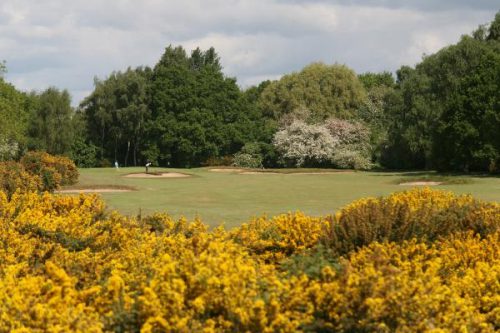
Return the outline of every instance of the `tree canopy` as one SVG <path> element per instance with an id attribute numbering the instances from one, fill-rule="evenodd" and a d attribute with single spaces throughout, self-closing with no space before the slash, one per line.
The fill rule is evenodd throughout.
<path id="1" fill-rule="evenodd" d="M 272 82 L 263 92 L 260 100 L 260 104 L 265 114 L 273 118 L 278 119 L 299 109 L 310 109 L 312 121 L 324 120 L 332 116 L 346 119 L 356 117 L 357 109 L 365 102 L 366 94 L 364 88 L 354 71 L 343 65 L 336 64 L 328 65 L 321 63 L 314 63 L 304 67 L 301 71 L 283 76 L 280 80 Z"/>
<path id="2" fill-rule="evenodd" d="M 105 166 L 117 161 L 121 165 L 139 165 L 148 162 L 162 166 L 191 167 L 216 163 L 273 167 L 287 164 L 363 168 L 377 165 L 386 168 L 500 172 L 500 11 L 490 24 L 480 26 L 469 35 L 433 54 L 424 56 L 421 62 L 412 67 L 403 65 L 394 74 L 386 71 L 357 74 L 345 65 L 314 63 L 274 81 L 265 81 L 242 90 L 234 78 L 225 75 L 219 57 L 214 48 L 204 50 L 197 48 L 188 53 L 182 46 L 168 46 L 153 68 L 141 67 L 112 72 L 109 76 L 94 81 L 94 90 L 73 112 L 68 92 L 53 87 L 41 92 L 23 93 L 4 80 L 5 62 L 0 62 L 0 159 L 18 158 L 26 149 L 37 149 L 70 156 L 81 166 Z"/>

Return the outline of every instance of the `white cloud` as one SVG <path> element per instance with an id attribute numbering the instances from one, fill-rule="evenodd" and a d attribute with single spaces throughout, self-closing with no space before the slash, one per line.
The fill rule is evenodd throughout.
<path id="1" fill-rule="evenodd" d="M 412 65 L 420 59 L 422 53 L 431 53 L 448 44 L 457 41 L 461 34 L 468 33 L 478 25 L 492 20 L 496 10 L 488 0 L 479 0 L 476 9 L 467 1 L 443 1 L 433 7 L 433 1 L 383 1 L 358 0 L 347 5 L 340 1 L 220 0 L 196 0 L 186 1 L 162 0 L 71 0 L 3 0 L 0 4 L 0 59 L 7 60 L 8 70 L 7 79 L 23 89 L 43 89 L 52 85 L 69 89 L 76 104 L 91 90 L 94 76 L 104 77 L 114 70 L 124 69 L 128 66 L 154 65 L 167 45 L 182 45 L 189 51 L 198 46 L 205 49 L 213 45 L 220 56 L 226 75 L 237 77 L 242 87 L 267 79 L 275 79 L 288 72 L 299 70 L 311 61 L 342 62 L 358 71 L 395 70 L 403 64 Z"/>

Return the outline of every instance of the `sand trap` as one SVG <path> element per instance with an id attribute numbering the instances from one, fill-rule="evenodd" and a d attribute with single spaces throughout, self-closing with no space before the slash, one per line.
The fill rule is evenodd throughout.
<path id="1" fill-rule="evenodd" d="M 131 178 L 181 178 L 190 177 L 191 175 L 181 173 L 169 172 L 167 173 L 161 173 L 157 174 L 149 173 L 134 173 L 125 175 L 124 177 Z"/>
<path id="2" fill-rule="evenodd" d="M 115 193 L 126 192 L 130 192 L 133 190 L 129 189 L 123 189 L 103 188 L 99 188 L 95 189 L 89 188 L 87 189 L 74 189 L 58 190 L 54 192 L 57 193 L 106 193 Z"/>
<path id="3" fill-rule="evenodd" d="M 236 172 L 244 172 L 245 170 L 246 169 L 229 168 L 212 168 L 214 169 L 209 169 L 209 171 L 214 172 L 225 172 L 229 173 Z"/>
<path id="4" fill-rule="evenodd" d="M 419 181 L 415 182 L 409 182 L 401 183 L 398 185 L 405 186 L 432 186 L 441 185 L 442 183 L 443 182 L 429 181 Z"/>

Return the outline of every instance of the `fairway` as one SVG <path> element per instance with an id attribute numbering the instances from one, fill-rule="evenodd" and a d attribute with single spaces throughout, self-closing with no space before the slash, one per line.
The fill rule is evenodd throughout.
<path id="1" fill-rule="evenodd" d="M 265 173 L 215 172 L 207 168 L 187 169 L 172 169 L 154 168 L 154 172 L 174 172 L 191 175 L 190 177 L 176 178 L 161 177 L 149 178 L 124 177 L 131 173 L 145 172 L 143 168 L 122 168 L 118 170 L 110 168 L 95 169 L 80 169 L 80 179 L 77 188 L 131 187 L 134 191 L 124 192 L 109 192 L 101 193 L 109 208 L 128 215 L 147 214 L 155 212 L 166 212 L 175 217 L 184 216 L 191 219 L 198 215 L 205 223 L 215 226 L 223 223 L 229 228 L 236 226 L 254 217 L 264 215 L 270 216 L 299 210 L 311 215 L 323 215 L 330 214 L 353 200 L 368 196 L 377 196 L 407 189 L 412 187 L 398 185 L 398 180 L 414 178 L 416 173 L 386 172 L 330 172 L 333 170 L 296 170 L 304 173 Z M 453 191 L 457 193 L 469 193 L 477 198 L 489 201 L 500 201 L 500 177 L 459 177 L 465 179 L 470 183 L 434 186 L 433 188 Z"/>

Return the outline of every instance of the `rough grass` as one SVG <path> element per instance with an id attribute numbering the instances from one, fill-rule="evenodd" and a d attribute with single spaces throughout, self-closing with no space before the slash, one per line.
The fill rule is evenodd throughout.
<path id="1" fill-rule="evenodd" d="M 328 215 L 354 200 L 368 196 L 378 196 L 408 189 L 397 185 L 403 179 L 406 183 L 413 177 L 423 178 L 426 174 L 433 177 L 435 173 L 371 172 L 336 172 L 330 169 L 293 169 L 265 170 L 276 174 L 261 175 L 243 174 L 235 172 L 226 173 L 210 172 L 210 168 L 178 169 L 150 168 L 150 172 L 179 172 L 192 175 L 195 177 L 177 178 L 125 178 L 124 175 L 136 172 L 144 172 L 145 168 L 122 168 L 118 170 L 111 168 L 80 169 L 80 180 L 77 186 L 81 188 L 118 187 L 134 188 L 135 191 L 123 193 L 103 193 L 102 195 L 109 207 L 127 215 L 148 214 L 154 212 L 167 212 L 177 217 L 183 215 L 189 218 L 199 216 L 207 223 L 214 226 L 224 222 L 227 227 L 233 227 L 256 216 L 273 215 L 300 210 L 309 215 Z M 469 193 L 480 199 L 491 201 L 500 201 L 500 177 L 468 177 L 461 175 L 457 177 L 468 181 L 433 188 L 441 188 L 458 193 Z M 297 175 L 299 171 L 307 174 Z"/>

